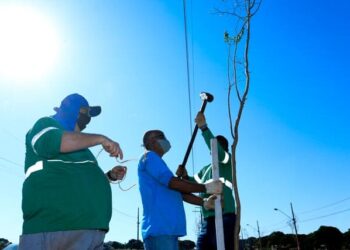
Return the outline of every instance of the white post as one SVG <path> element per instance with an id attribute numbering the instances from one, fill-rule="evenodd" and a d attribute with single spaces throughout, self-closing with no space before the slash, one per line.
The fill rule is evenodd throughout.
<path id="1" fill-rule="evenodd" d="M 218 195 L 217 199 L 215 201 L 215 220 L 216 234 L 217 250 L 225 250 L 224 238 L 223 227 L 222 206 L 221 205 L 221 195 Z M 220 176 L 219 175 L 219 169 L 218 154 L 217 139 L 211 139 L 211 145 L 212 165 L 212 172 L 213 180 L 219 180 Z"/>

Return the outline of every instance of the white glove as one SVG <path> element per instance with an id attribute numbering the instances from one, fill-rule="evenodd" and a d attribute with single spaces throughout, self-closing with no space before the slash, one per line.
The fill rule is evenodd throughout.
<path id="1" fill-rule="evenodd" d="M 211 194 L 220 194 L 222 193 L 223 183 L 219 180 L 215 180 L 217 181 L 212 181 L 205 183 L 206 193 Z"/>
<path id="2" fill-rule="evenodd" d="M 215 209 L 215 201 L 217 197 L 216 195 L 212 195 L 207 198 L 204 198 L 203 201 L 203 205 L 204 209 L 209 210 Z"/>

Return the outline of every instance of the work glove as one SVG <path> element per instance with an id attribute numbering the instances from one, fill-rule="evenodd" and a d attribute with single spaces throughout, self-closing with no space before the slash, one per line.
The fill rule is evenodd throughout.
<path id="1" fill-rule="evenodd" d="M 206 189 L 206 193 L 211 194 L 221 194 L 222 192 L 223 187 L 223 183 L 219 180 L 214 180 L 216 181 L 210 180 L 212 181 L 207 182 L 204 184 Z"/>
<path id="2" fill-rule="evenodd" d="M 207 126 L 206 119 L 203 113 L 202 112 L 198 112 L 196 118 L 195 117 L 195 122 L 199 128 L 202 128 Z"/>
<path id="3" fill-rule="evenodd" d="M 205 210 L 211 210 L 215 209 L 215 201 L 217 198 L 217 197 L 215 194 L 208 197 L 209 198 L 204 198 L 203 201 L 203 206 Z"/>

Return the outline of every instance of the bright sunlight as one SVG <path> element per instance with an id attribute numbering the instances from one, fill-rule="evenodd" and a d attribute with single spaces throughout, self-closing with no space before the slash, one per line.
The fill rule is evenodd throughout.
<path id="1" fill-rule="evenodd" d="M 17 80 L 25 83 L 29 81 L 38 80 L 42 77 L 50 72 L 57 58 L 59 49 L 59 42 L 54 27 L 50 22 L 50 20 L 35 9 L 23 6 L 4 6 L 0 5 L 0 79 Z"/>

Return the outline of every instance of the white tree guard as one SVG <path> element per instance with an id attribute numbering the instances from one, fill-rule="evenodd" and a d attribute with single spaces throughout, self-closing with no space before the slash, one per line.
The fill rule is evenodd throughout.
<path id="1" fill-rule="evenodd" d="M 224 238 L 223 227 L 222 206 L 221 205 L 221 195 L 218 195 L 217 199 L 215 201 L 215 220 L 216 234 L 217 250 L 225 250 Z M 213 180 L 219 180 L 220 176 L 219 175 L 219 167 L 218 154 L 217 139 L 211 139 L 211 145 L 212 165 L 212 172 Z"/>

